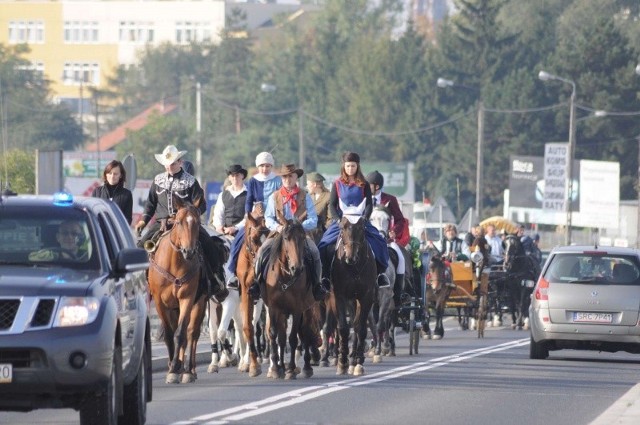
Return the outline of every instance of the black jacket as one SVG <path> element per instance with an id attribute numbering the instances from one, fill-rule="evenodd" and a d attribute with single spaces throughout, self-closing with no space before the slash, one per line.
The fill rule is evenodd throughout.
<path id="1" fill-rule="evenodd" d="M 121 185 L 115 187 L 111 194 L 109 188 L 105 183 L 93 190 L 91 196 L 108 200 L 112 200 L 120 209 L 123 213 L 128 223 L 131 224 L 132 220 L 132 214 L 133 200 L 132 193 L 129 189 L 125 188 Z"/>

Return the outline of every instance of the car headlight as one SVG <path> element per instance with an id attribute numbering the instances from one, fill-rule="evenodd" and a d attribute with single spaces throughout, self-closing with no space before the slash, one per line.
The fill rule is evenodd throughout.
<path id="1" fill-rule="evenodd" d="M 62 297 L 60 300 L 60 304 L 58 309 L 56 318 L 54 323 L 54 327 L 59 327 L 80 326 L 92 323 L 96 318 L 98 314 L 100 306 L 99 299 L 92 297 Z"/>

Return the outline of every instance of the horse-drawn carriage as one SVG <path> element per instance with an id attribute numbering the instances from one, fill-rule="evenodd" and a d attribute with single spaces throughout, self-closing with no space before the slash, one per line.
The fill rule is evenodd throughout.
<path id="1" fill-rule="evenodd" d="M 449 264 L 451 271 L 451 280 L 453 287 L 446 304 L 446 308 L 454 308 L 458 310 L 458 318 L 462 329 L 477 328 L 478 332 L 478 337 L 483 337 L 488 306 L 489 280 L 489 273 L 485 270 L 480 271 L 480 267 L 474 265 L 473 261 L 456 261 Z"/>

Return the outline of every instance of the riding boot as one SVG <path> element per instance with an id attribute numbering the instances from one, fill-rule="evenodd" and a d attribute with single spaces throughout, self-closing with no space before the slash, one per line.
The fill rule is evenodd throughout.
<path id="1" fill-rule="evenodd" d="M 325 246 L 319 250 L 320 254 L 321 264 L 321 277 L 320 282 L 323 288 L 329 293 L 331 287 L 330 276 L 333 255 L 332 255 L 335 249 L 335 244 Z"/>
<path id="2" fill-rule="evenodd" d="M 221 267 L 215 272 L 211 271 L 213 265 L 209 264 L 207 268 L 208 275 L 211 286 L 211 292 L 213 301 L 220 304 L 226 299 L 229 294 L 229 292 L 224 283 L 224 272 Z"/>
<path id="3" fill-rule="evenodd" d="M 379 288 L 390 287 L 390 282 L 385 269 L 379 262 L 376 262 L 378 276 L 377 277 L 377 283 Z"/>
<path id="4" fill-rule="evenodd" d="M 254 281 L 250 287 L 248 292 L 253 301 L 257 302 L 261 295 L 261 288 L 264 284 L 264 271 L 266 267 L 266 263 L 268 260 L 270 249 L 270 247 L 272 240 L 269 239 L 262 245 L 258 251 L 255 261 L 254 268 Z"/>
<path id="5" fill-rule="evenodd" d="M 311 258 L 311 262 L 314 272 L 312 282 L 312 290 L 313 296 L 316 301 L 323 301 L 329 294 L 328 287 L 325 287 L 324 281 L 321 279 L 322 275 L 322 264 L 319 251 L 315 244 L 307 238 L 305 246 L 306 250 Z"/>
<path id="6" fill-rule="evenodd" d="M 401 305 L 401 297 L 404 287 L 404 274 L 397 274 L 395 278 L 393 291 L 394 293 L 393 297 L 394 303 L 396 308 L 399 308 Z"/>

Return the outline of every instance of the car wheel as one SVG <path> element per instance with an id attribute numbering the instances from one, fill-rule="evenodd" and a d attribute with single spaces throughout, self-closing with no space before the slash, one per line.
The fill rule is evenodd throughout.
<path id="1" fill-rule="evenodd" d="M 122 425 L 143 425 L 146 421 L 147 395 L 148 375 L 150 364 L 149 354 L 146 342 L 144 345 L 142 356 L 136 377 L 130 384 L 124 386 L 123 401 L 123 415 L 118 418 L 118 423 Z"/>
<path id="2" fill-rule="evenodd" d="M 549 354 L 549 350 L 544 343 L 538 343 L 534 341 L 533 337 L 530 337 L 530 356 L 529 354 L 530 359 L 544 360 L 544 359 L 548 358 Z"/>
<path id="3" fill-rule="evenodd" d="M 122 372 L 122 354 L 121 347 L 115 346 L 113 355 L 111 375 L 109 381 L 102 390 L 92 394 L 88 394 L 80 408 L 80 421 L 81 425 L 117 425 L 119 406 L 119 390 L 121 386 Z"/>

